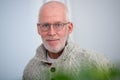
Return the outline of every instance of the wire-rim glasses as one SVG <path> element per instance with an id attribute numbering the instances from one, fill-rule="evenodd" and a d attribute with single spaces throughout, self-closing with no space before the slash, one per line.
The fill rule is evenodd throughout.
<path id="1" fill-rule="evenodd" d="M 71 22 L 64 23 L 58 22 L 60 23 L 49 24 L 51 23 L 42 23 L 44 24 L 40 23 L 37 23 L 37 26 L 41 28 L 39 29 L 44 32 L 47 31 L 49 31 L 51 27 L 52 26 L 55 31 L 59 31 L 63 29 L 64 26 L 70 23 Z"/>

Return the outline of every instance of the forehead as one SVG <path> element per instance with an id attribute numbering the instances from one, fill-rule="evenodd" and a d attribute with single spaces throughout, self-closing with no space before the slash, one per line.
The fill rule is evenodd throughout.
<path id="1" fill-rule="evenodd" d="M 42 5 L 44 6 L 41 7 L 41 11 L 46 8 L 50 8 L 55 9 L 53 8 L 63 9 L 67 9 L 66 5 L 61 2 L 55 1 L 51 1 L 49 2 L 48 2 Z"/>
<path id="2" fill-rule="evenodd" d="M 39 16 L 39 20 L 44 20 L 42 19 L 46 20 L 53 19 L 59 19 L 57 20 L 65 18 L 66 20 L 66 14 L 67 16 L 66 12 L 67 14 L 66 6 L 64 4 L 60 3 L 52 2 L 53 3 L 48 3 L 42 6 L 42 8 L 40 10 Z"/>

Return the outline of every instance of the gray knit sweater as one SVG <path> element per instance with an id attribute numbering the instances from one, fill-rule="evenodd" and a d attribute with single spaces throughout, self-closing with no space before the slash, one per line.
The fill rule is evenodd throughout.
<path id="1" fill-rule="evenodd" d="M 43 45 L 43 44 L 37 48 L 36 54 L 29 62 L 26 67 L 24 71 L 23 78 L 23 80 L 50 80 L 54 78 L 54 75 L 56 75 L 56 73 L 62 71 L 67 72 L 71 71 L 70 72 L 74 77 L 75 79 L 73 80 L 78 80 L 77 73 L 78 72 L 83 68 L 80 67 L 84 67 L 86 69 L 85 67 L 88 66 L 92 66 L 92 64 L 95 64 L 96 66 L 96 68 L 98 68 L 102 70 L 104 68 L 108 69 L 107 68 L 107 66 L 111 66 L 111 65 L 108 59 L 107 60 L 104 56 L 92 51 L 89 51 L 85 49 L 82 49 L 70 42 L 68 42 L 61 56 L 53 63 L 52 62 L 52 66 L 47 60 L 46 55 L 46 50 Z"/>

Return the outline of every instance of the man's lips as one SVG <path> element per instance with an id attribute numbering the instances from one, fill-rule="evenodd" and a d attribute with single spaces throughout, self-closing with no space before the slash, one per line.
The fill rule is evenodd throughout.
<path id="1" fill-rule="evenodd" d="M 51 41 L 49 42 L 54 41 L 58 41 L 60 39 L 48 39 L 45 41 Z"/>
<path id="2" fill-rule="evenodd" d="M 47 39 L 46 41 L 49 43 L 55 43 L 60 40 L 58 39 Z"/>

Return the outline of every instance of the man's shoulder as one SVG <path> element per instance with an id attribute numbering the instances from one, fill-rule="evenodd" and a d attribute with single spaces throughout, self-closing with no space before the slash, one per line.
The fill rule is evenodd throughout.
<path id="1" fill-rule="evenodd" d="M 74 46 L 73 49 L 74 54 L 77 54 L 75 55 L 79 54 L 78 55 L 83 54 L 84 54 L 84 56 L 94 59 L 96 59 L 96 60 L 100 58 L 102 59 L 106 58 L 105 54 L 103 53 L 97 52 L 97 51 L 92 49 L 82 48 L 79 46 L 73 43 L 71 44 Z"/>
<path id="2" fill-rule="evenodd" d="M 94 50 L 83 48 L 82 48 L 74 43 L 71 43 L 72 47 L 73 45 L 72 50 L 72 54 L 73 52 L 75 56 L 75 53 L 77 55 L 84 54 L 84 56 L 88 57 L 92 57 L 96 56 L 94 57 L 98 56 L 103 55 L 99 53 Z"/>
<path id="3" fill-rule="evenodd" d="M 80 47 L 74 44 L 72 45 L 74 45 L 74 49 L 72 53 L 70 54 L 73 56 L 77 59 L 77 58 L 80 59 L 81 58 L 86 61 L 93 62 L 97 65 L 105 65 L 113 63 L 107 58 L 107 56 L 103 53 L 98 52 L 95 50 L 83 48 Z"/>

